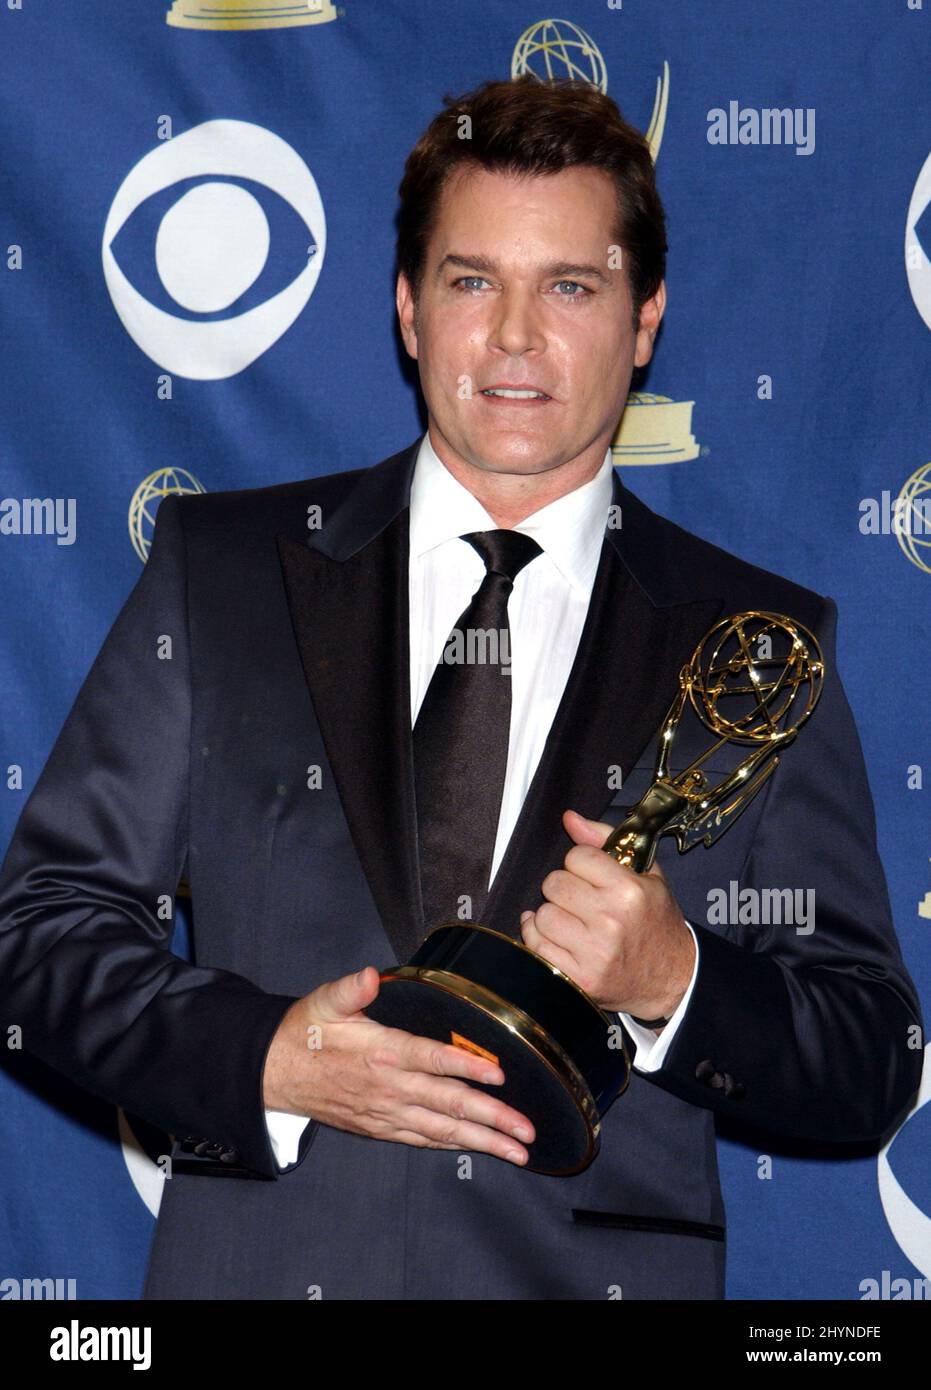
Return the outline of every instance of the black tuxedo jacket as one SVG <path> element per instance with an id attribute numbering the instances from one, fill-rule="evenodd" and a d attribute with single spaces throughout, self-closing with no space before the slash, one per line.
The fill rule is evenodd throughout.
<path id="1" fill-rule="evenodd" d="M 374 467 L 269 488 L 163 500 L 149 561 L 91 669 L 20 820 L 0 876 L 0 1022 L 22 1024 L 25 1047 L 78 1082 L 175 1135 L 173 1176 L 166 1182 L 145 1292 L 151 1298 L 458 1298 L 722 1297 L 725 1222 L 715 1161 L 714 1114 L 796 1140 L 877 1141 L 911 1101 L 920 1077 L 919 1007 L 892 925 L 860 744 L 835 664 L 834 602 L 739 560 L 656 515 L 614 478 L 622 525 L 606 530 L 589 612 L 567 688 L 482 919 L 516 937 L 520 910 L 539 905 L 541 881 L 571 847 L 559 817 L 566 806 L 611 822 L 649 785 L 658 731 L 683 661 L 717 618 L 746 608 L 788 613 L 821 639 L 828 669 L 821 704 L 762 792 L 717 845 L 681 856 L 664 840 L 658 858 L 700 942 L 700 970 L 689 1009 L 659 1073 L 636 1074 L 603 1122 L 601 1153 L 586 1172 L 566 1179 L 530 1173 L 495 1159 L 377 1141 L 312 1122 L 303 1136 L 300 1165 L 279 1176 L 265 1128 L 261 1078 L 268 1045 L 291 1000 L 348 971 L 405 959 L 424 935 L 413 792 L 408 651 L 408 501 L 418 442 Z M 709 923 L 707 895 L 730 886 L 814 890 L 815 928 Z M 192 887 L 194 962 L 170 953 L 170 904 L 183 875 Z M 708 747 L 708 733 L 684 729 L 683 757 Z M 623 790 L 609 789 L 608 769 L 621 767 Z"/>

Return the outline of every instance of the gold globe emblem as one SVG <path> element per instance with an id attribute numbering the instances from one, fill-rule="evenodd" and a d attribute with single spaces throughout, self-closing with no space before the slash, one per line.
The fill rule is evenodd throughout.
<path id="1" fill-rule="evenodd" d="M 164 496 L 175 495 L 201 494 L 207 491 L 193 474 L 182 468 L 165 467 L 150 474 L 137 486 L 130 503 L 128 521 L 130 539 L 138 557 L 144 563 L 148 558 L 158 505 Z"/>
<path id="2" fill-rule="evenodd" d="M 736 821 L 778 766 L 782 752 L 814 710 L 821 693 L 824 674 L 823 656 L 816 638 L 804 625 L 784 615 L 754 610 L 731 615 L 708 630 L 679 674 L 679 687 L 662 726 L 653 784 L 601 847 L 622 865 L 646 873 L 652 865 L 661 836 L 675 834 L 679 851 L 684 853 L 699 843 L 710 846 Z M 703 725 L 718 737 L 715 743 L 677 774 L 669 770 L 673 747 L 684 710 L 689 702 Z M 704 764 L 727 743 L 752 746 L 752 750 L 716 783 L 710 783 Z"/>
<path id="3" fill-rule="evenodd" d="M 598 46 L 588 33 L 572 22 L 564 19 L 545 19 L 530 25 L 519 37 L 512 52 L 511 77 L 516 78 L 529 74 L 541 81 L 551 81 L 555 78 L 568 78 L 588 82 L 606 94 L 608 83 L 606 63 Z M 669 96 L 669 65 L 664 59 L 662 74 L 657 77 L 652 116 L 645 135 L 654 163 L 658 156 L 665 126 Z"/>
<path id="4" fill-rule="evenodd" d="M 603 92 L 607 92 L 607 72 L 603 56 L 592 38 L 578 26 L 569 21 L 561 19 L 546 19 L 529 26 L 517 41 L 512 56 L 512 78 L 529 72 L 545 81 L 557 75 L 588 81 Z"/>
<path id="5" fill-rule="evenodd" d="M 783 615 L 752 611 L 725 618 L 705 634 L 680 677 L 693 708 L 705 726 L 723 740 L 745 744 L 771 744 L 787 742 L 810 716 L 820 696 L 824 672 L 823 656 L 816 637 L 800 623 Z"/>
<path id="6" fill-rule="evenodd" d="M 894 529 L 899 546 L 910 561 L 926 573 L 931 574 L 931 538 L 921 538 L 929 536 L 929 514 L 931 510 L 931 461 L 917 469 L 904 484 L 894 506 L 895 525 Z"/>

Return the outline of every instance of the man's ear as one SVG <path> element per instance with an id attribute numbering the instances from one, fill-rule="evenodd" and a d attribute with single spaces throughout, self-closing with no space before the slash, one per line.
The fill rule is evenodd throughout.
<path id="1" fill-rule="evenodd" d="M 638 332 L 636 336 L 634 362 L 635 367 L 643 367 L 649 362 L 652 356 L 655 338 L 665 309 L 666 301 L 665 281 L 662 281 L 653 297 L 645 301 L 640 311 Z"/>
<path id="2" fill-rule="evenodd" d="M 418 357 L 417 339 L 417 313 L 416 306 L 409 282 L 403 272 L 399 272 L 396 287 L 396 303 L 401 334 L 406 348 L 410 356 L 415 359 Z"/>

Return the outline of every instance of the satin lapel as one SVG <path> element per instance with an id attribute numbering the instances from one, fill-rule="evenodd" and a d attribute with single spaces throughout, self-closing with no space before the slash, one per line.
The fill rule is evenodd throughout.
<path id="1" fill-rule="evenodd" d="M 347 556 L 345 539 L 354 531 L 342 513 L 340 558 L 282 535 L 277 539 L 294 631 L 312 701 L 352 838 L 388 937 L 400 963 L 407 960 L 424 936 L 417 855 L 410 711 L 408 590 L 409 518 L 402 476 L 387 505 L 390 512 L 401 498 L 403 508 L 375 536 Z M 355 498 L 349 512 L 358 512 L 360 530 L 372 530 L 372 512 Z"/>
<path id="2" fill-rule="evenodd" d="M 569 807 L 597 820 L 612 794 L 608 783 L 609 768 L 620 766 L 624 780 L 645 752 L 651 764 L 656 750 L 652 743 L 677 687 L 678 673 L 698 642 L 720 613 L 724 601 L 714 596 L 663 606 L 654 603 L 631 573 L 610 534 L 605 538 L 588 613 L 573 667 L 537 769 L 482 914 L 482 923 L 506 934 L 519 935 L 519 911 L 540 905 L 540 884 L 547 873 L 560 866 L 573 843 L 562 826 L 561 813 Z M 662 521 L 644 508 L 643 523 Z M 663 564 L 661 552 L 655 551 L 654 570 Z M 615 498 L 622 495 L 616 482 Z"/>

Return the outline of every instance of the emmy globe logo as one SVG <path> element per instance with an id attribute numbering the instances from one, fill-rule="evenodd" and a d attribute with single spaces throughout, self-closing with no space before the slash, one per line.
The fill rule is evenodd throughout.
<path id="1" fill-rule="evenodd" d="M 589 82 L 606 94 L 608 84 L 606 63 L 598 46 L 588 34 L 575 24 L 563 19 L 544 19 L 530 26 L 519 37 L 512 54 L 511 75 L 514 79 L 528 73 L 544 81 L 557 76 Z M 664 60 L 662 74 L 658 77 L 652 115 L 646 134 L 654 164 L 658 156 L 665 126 L 669 92 L 669 64 Z"/>
<path id="2" fill-rule="evenodd" d="M 168 372 L 196 380 L 223 380 L 242 371 L 268 350 L 298 318 L 316 286 L 325 255 L 326 223 L 322 201 L 313 175 L 300 155 L 278 135 L 258 125 L 238 120 L 211 120 L 158 144 L 133 167 L 117 191 L 107 217 L 102 240 L 102 263 L 107 289 L 124 328 L 143 353 Z M 285 217 L 270 193 L 294 212 L 301 223 L 299 271 L 288 284 L 229 317 L 220 317 L 252 291 L 258 280 L 275 281 L 281 266 L 269 264 L 271 239 L 268 211 L 276 224 Z M 153 295 L 167 307 L 154 302 L 132 284 L 114 251 L 114 242 L 121 233 L 133 245 L 128 223 L 138 209 L 140 218 L 157 218 L 154 249 L 156 281 L 149 272 Z M 163 212 L 167 192 L 179 183 L 187 185 Z"/>
<path id="3" fill-rule="evenodd" d="M 128 519 L 129 533 L 134 550 L 143 563 L 148 559 L 155 522 L 155 513 L 162 498 L 169 495 L 203 494 L 207 490 L 192 474 L 183 468 L 166 467 L 152 473 L 139 484 L 134 493 L 130 503 Z"/>
<path id="4" fill-rule="evenodd" d="M 614 465 L 653 465 L 687 461 L 697 458 L 701 450 L 692 430 L 693 401 L 677 402 L 664 395 L 632 391 L 611 445 Z M 577 25 L 564 19 L 543 19 L 528 27 L 518 38 L 511 57 L 511 78 L 529 74 L 543 81 L 562 76 L 587 82 L 607 93 L 608 77 L 604 56 L 592 37 Z M 654 164 L 658 158 L 665 128 L 669 96 L 669 65 L 664 59 L 661 74 L 657 76 L 652 113 L 645 135 Z"/>
<path id="5" fill-rule="evenodd" d="M 894 512 L 901 518 L 901 524 L 894 528 L 898 543 L 906 557 L 918 568 L 931 575 L 931 539 L 928 535 L 927 513 L 931 499 L 931 461 L 917 469 L 904 484 L 894 506 Z"/>
<path id="6" fill-rule="evenodd" d="M 607 70 L 603 56 L 591 37 L 575 24 L 564 19 L 545 19 L 535 23 L 523 32 L 516 43 L 512 56 L 511 74 L 514 78 L 529 72 L 543 80 L 556 76 L 570 77 L 590 82 L 603 92 L 607 92 Z"/>

